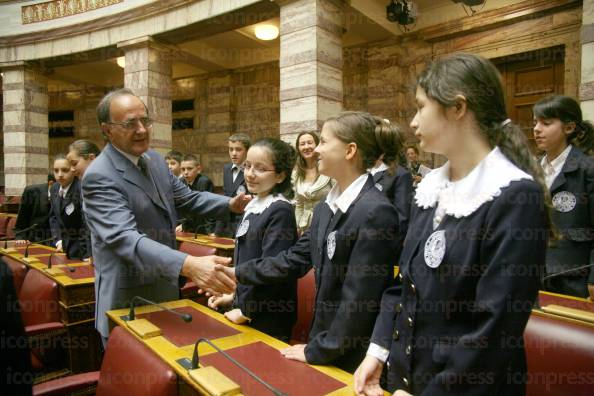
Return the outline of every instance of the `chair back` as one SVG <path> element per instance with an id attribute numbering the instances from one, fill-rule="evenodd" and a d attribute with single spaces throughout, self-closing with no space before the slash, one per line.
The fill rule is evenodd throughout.
<path id="1" fill-rule="evenodd" d="M 21 306 L 21 315 L 24 327 L 52 322 L 61 322 L 60 315 L 58 291 L 58 284 L 44 274 L 37 270 L 31 268 L 26 274 L 18 295 Z"/>
<path id="2" fill-rule="evenodd" d="M 4 256 L 2 259 L 7 265 L 10 269 L 12 274 L 15 291 L 18 296 L 22 287 L 24 280 L 28 270 L 27 266 L 15 259 L 9 256 Z"/>
<path id="3" fill-rule="evenodd" d="M 105 355 L 102 364 L 96 394 L 98 396 L 177 396 L 177 377 L 173 370 L 148 348 L 127 331 L 118 326 L 114 328 L 109 337 Z"/>
<path id="4" fill-rule="evenodd" d="M 297 317 L 297 321 L 293 328 L 290 343 L 293 344 L 300 344 L 307 343 L 309 333 L 313 319 L 315 298 L 315 278 L 314 271 L 312 268 L 306 275 L 298 280 L 297 291 L 297 297 L 298 301 L 297 306 L 298 310 Z"/>

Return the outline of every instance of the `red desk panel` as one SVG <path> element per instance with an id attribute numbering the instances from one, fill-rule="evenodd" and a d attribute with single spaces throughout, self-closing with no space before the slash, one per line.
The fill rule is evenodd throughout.
<path id="1" fill-rule="evenodd" d="M 176 312 L 191 314 L 193 318 L 192 322 L 188 323 L 183 322 L 181 318 L 177 319 L 170 313 L 166 311 L 158 311 L 136 315 L 137 317 L 146 319 L 156 326 L 160 328 L 163 336 L 178 347 L 194 344 L 201 337 L 212 339 L 236 335 L 240 333 L 240 331 L 225 325 L 213 318 L 191 307 L 174 308 Z"/>
<path id="2" fill-rule="evenodd" d="M 226 350 L 228 354 L 252 371 L 262 379 L 279 390 L 291 396 L 308 396 L 314 394 L 323 395 L 345 387 L 344 384 L 321 372 L 303 363 L 286 359 L 281 355 L 279 351 L 261 342 L 251 344 Z M 215 353 L 199 358 L 202 366 L 213 366 L 235 382 L 239 384 L 244 395 L 261 395 L 270 394 L 269 390 L 219 353 Z"/>

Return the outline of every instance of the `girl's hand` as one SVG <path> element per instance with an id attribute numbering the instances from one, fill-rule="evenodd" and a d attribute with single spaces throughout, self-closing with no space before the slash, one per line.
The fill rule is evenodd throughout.
<path id="1" fill-rule="evenodd" d="M 224 294 L 220 296 L 211 296 L 208 300 L 208 306 L 216 311 L 219 307 L 224 308 L 230 306 L 233 300 L 233 294 Z"/>
<path id="2" fill-rule="evenodd" d="M 383 363 L 378 359 L 372 356 L 367 355 L 356 370 L 354 376 L 354 390 L 357 395 L 374 396 L 383 396 L 383 391 L 380 385 L 380 379 L 383 367 Z"/>
<path id="3" fill-rule="evenodd" d="M 394 396 L 411 396 L 413 395 L 405 391 L 401 390 L 397 390 L 393 395 Z"/>
<path id="4" fill-rule="evenodd" d="M 237 309 L 234 309 L 224 313 L 224 315 L 227 319 L 236 324 L 243 324 L 249 321 L 249 319 L 243 315 L 240 309 L 236 308 Z"/>
<path id="5" fill-rule="evenodd" d="M 287 348 L 286 348 L 280 351 L 283 356 L 288 359 L 302 362 L 307 363 L 305 356 L 304 350 L 306 346 L 306 344 L 297 344 Z"/>

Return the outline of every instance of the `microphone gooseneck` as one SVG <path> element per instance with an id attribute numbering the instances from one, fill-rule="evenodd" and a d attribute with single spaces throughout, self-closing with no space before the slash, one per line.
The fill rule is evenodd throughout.
<path id="1" fill-rule="evenodd" d="M 188 323 L 192 321 L 192 317 L 190 314 L 177 312 L 162 305 L 152 301 L 146 299 L 140 296 L 134 296 L 130 302 L 130 310 L 128 315 L 127 320 L 135 320 L 135 303 L 138 299 L 148 304 L 156 306 L 175 315 L 180 317 L 184 322 Z"/>

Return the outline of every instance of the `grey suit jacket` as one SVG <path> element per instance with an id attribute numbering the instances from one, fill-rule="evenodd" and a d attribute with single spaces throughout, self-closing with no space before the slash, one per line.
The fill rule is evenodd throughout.
<path id="1" fill-rule="evenodd" d="M 210 193 L 193 191 L 170 173 L 162 156 L 152 149 L 143 154 L 153 180 L 146 178 L 134 164 L 111 145 L 107 144 L 101 155 L 86 170 L 82 183 L 85 211 L 89 228 L 92 235 L 92 247 L 95 267 L 96 327 L 104 337 L 108 337 L 108 320 L 104 313 L 109 310 L 127 307 L 132 296 L 139 295 L 151 300 L 162 301 L 178 299 L 178 277 L 187 254 L 175 250 L 176 209 L 181 216 L 201 214 L 211 217 L 227 216 L 229 198 Z"/>

